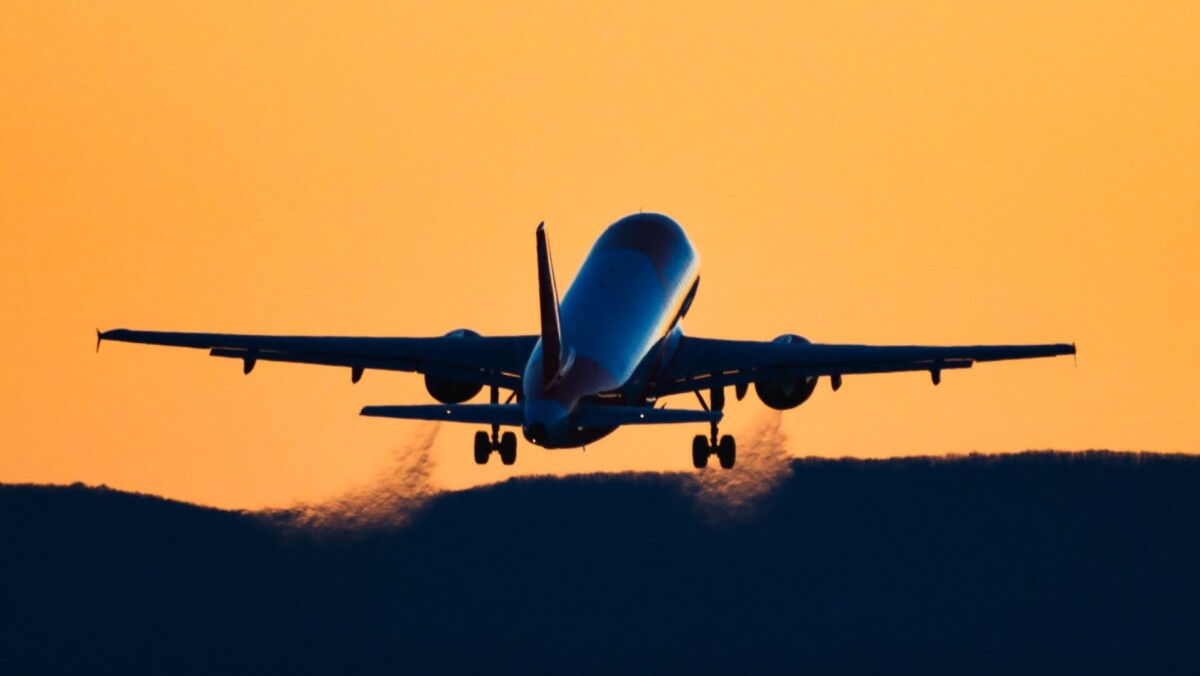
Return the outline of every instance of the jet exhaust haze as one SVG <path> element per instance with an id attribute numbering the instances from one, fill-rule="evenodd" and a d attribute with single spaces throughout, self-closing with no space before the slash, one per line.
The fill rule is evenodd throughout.
<path id="1" fill-rule="evenodd" d="M 777 411 L 768 411 L 760 416 L 748 429 L 740 434 L 738 466 L 735 471 L 722 472 L 709 469 L 694 473 L 680 473 L 681 489 L 695 497 L 697 511 L 712 524 L 745 522 L 753 519 L 766 506 L 771 494 L 791 476 L 790 456 L 787 450 L 787 438 L 782 429 L 782 414 Z"/>
<path id="2" fill-rule="evenodd" d="M 434 423 L 419 428 L 413 437 L 393 452 L 391 464 L 371 481 L 326 500 L 296 504 L 287 508 L 265 510 L 259 513 L 265 520 L 289 533 L 320 536 L 359 535 L 401 528 L 409 524 L 434 497 L 447 491 L 435 485 L 432 478 L 438 464 L 432 451 L 441 425 Z M 699 472 L 624 472 L 614 474 L 659 477 L 694 500 L 696 510 L 704 520 L 714 525 L 750 522 L 767 503 L 770 496 L 791 474 L 786 436 L 781 430 L 782 416 L 778 411 L 762 414 L 746 431 L 739 465 L 736 472 L 703 471 Z M 589 476 L 601 477 L 606 473 L 596 473 Z"/>
<path id="3" fill-rule="evenodd" d="M 262 513 L 266 519 L 290 532 L 308 532 L 316 535 L 361 534 L 404 526 L 440 491 L 430 480 L 438 463 L 431 452 L 440 424 L 432 423 L 420 427 L 412 438 L 393 452 L 391 464 L 372 481 L 328 500 L 311 503 L 302 503 L 283 510 L 269 510 Z"/>

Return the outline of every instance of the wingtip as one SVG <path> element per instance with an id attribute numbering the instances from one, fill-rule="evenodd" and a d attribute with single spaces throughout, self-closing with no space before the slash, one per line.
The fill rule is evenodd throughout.
<path id="1" fill-rule="evenodd" d="M 545 228 L 545 224 L 543 220 L 539 224 L 536 231 L 539 233 L 544 232 Z"/>
<path id="2" fill-rule="evenodd" d="M 102 340 L 102 332 L 96 327 L 96 346 L 95 348 L 97 354 L 99 351 Z"/>

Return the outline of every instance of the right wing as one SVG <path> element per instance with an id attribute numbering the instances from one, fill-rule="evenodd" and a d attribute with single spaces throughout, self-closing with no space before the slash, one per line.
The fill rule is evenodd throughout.
<path id="1" fill-rule="evenodd" d="M 699 338 L 684 336 L 675 356 L 649 388 L 649 393 L 655 396 L 664 396 L 729 385 L 748 385 L 783 369 L 795 377 L 833 376 L 840 379 L 841 375 L 928 371 L 932 373 L 936 385 L 942 370 L 968 368 L 977 362 L 1038 358 L 1076 354 L 1074 344 L 943 346 L 886 346 L 746 341 Z"/>
<path id="2" fill-rule="evenodd" d="M 202 349 L 209 350 L 211 356 L 241 359 L 248 374 L 258 360 L 346 367 L 351 369 L 353 381 L 357 381 L 364 369 L 374 369 L 413 372 L 471 383 L 515 389 L 520 387 L 520 375 L 537 340 L 537 336 L 486 337 L 468 334 L 420 338 L 244 335 L 240 334 L 184 333 L 117 329 L 97 334 L 97 347 L 103 340 Z"/>

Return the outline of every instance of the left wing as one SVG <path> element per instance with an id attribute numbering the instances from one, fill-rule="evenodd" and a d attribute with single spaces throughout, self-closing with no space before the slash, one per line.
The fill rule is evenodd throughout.
<path id="1" fill-rule="evenodd" d="M 203 349 L 209 350 L 211 356 L 242 359 L 245 374 L 260 360 L 348 367 L 356 383 L 365 368 L 414 372 L 472 383 L 515 389 L 520 387 L 520 375 L 537 340 L 536 336 L 485 337 L 465 333 L 440 337 L 415 338 L 306 336 L 281 336 L 143 331 L 117 329 L 97 334 L 97 350 L 103 340 Z"/>
<path id="2" fill-rule="evenodd" d="M 765 373 L 784 369 L 794 377 L 829 376 L 837 378 L 849 374 L 886 373 L 910 371 L 931 371 L 936 384 L 943 369 L 970 368 L 976 362 L 1037 358 L 1076 354 L 1075 346 L 1071 344 L 956 346 L 948 347 L 910 346 L 881 346 L 718 340 L 684 336 L 674 357 L 648 389 L 651 396 L 662 396 L 730 385 L 745 385 L 763 378 Z"/>

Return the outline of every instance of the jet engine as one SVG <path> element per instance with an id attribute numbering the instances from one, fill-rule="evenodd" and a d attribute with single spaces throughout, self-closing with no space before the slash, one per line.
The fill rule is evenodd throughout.
<path id="1" fill-rule="evenodd" d="M 812 394 L 816 387 L 818 378 L 814 376 L 807 376 L 792 372 L 788 369 L 765 370 L 766 377 L 754 383 L 756 394 L 763 403 L 772 409 L 785 410 L 794 408 L 805 402 Z M 776 338 L 771 342 L 784 343 L 797 343 L 810 344 L 809 340 L 795 334 L 786 334 Z"/>
<path id="2" fill-rule="evenodd" d="M 425 385 L 428 393 L 439 402 L 447 404 L 453 404 L 466 402 L 478 394 L 484 385 L 477 383 L 465 382 L 443 377 L 425 374 Z M 478 333 L 468 329 L 458 329 L 445 334 L 449 338 L 480 337 Z"/>

